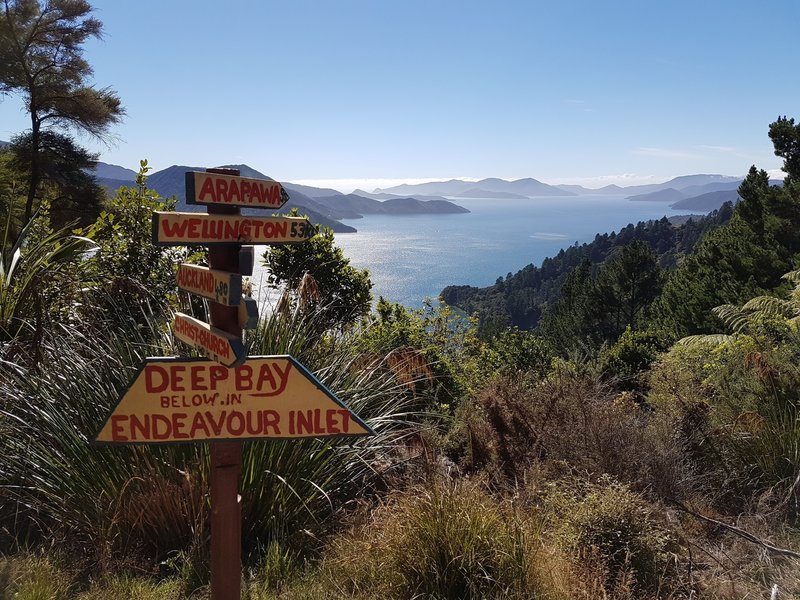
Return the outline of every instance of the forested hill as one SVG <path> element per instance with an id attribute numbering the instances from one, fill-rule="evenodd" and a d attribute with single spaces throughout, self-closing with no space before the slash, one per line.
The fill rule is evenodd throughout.
<path id="1" fill-rule="evenodd" d="M 506 277 L 499 277 L 494 285 L 482 288 L 456 285 L 446 287 L 441 293 L 442 299 L 448 304 L 462 309 L 469 314 L 478 314 L 482 323 L 501 323 L 513 325 L 525 329 L 531 329 L 537 325 L 545 305 L 558 299 L 566 276 L 587 259 L 595 268 L 618 249 L 638 240 L 644 242 L 659 258 L 659 263 L 664 267 L 674 266 L 678 258 L 691 252 L 697 242 L 705 232 L 727 222 L 733 213 L 732 203 L 728 202 L 719 209 L 703 217 L 690 219 L 680 226 L 673 226 L 667 218 L 630 224 L 617 232 L 598 234 L 592 242 L 563 249 L 555 256 L 544 259 L 540 267 L 530 264 L 514 274 L 508 273 Z"/>

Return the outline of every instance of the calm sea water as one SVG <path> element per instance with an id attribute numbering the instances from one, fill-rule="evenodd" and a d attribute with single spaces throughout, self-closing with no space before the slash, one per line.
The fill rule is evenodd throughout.
<path id="1" fill-rule="evenodd" d="M 666 204 L 628 201 L 623 198 L 586 196 L 543 198 L 526 200 L 492 199 L 456 199 L 456 203 L 469 209 L 471 213 L 450 215 L 369 216 L 345 222 L 359 230 L 355 234 L 336 234 L 336 243 L 356 268 L 368 268 L 374 285 L 373 294 L 410 307 L 419 307 L 425 297 L 436 297 L 446 285 L 486 286 L 494 283 L 498 277 L 514 272 L 531 263 L 540 265 L 542 260 L 573 244 L 591 241 L 597 233 L 615 232 L 630 223 L 676 214 Z M 254 281 L 263 275 L 257 266 Z M 256 248 L 260 256 L 264 248 Z"/>

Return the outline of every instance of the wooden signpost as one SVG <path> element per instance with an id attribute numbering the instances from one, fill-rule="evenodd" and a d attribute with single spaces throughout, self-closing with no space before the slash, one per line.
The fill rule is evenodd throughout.
<path id="1" fill-rule="evenodd" d="M 209 358 L 148 358 L 95 439 L 100 444 L 139 444 L 189 442 L 210 442 L 211 540 L 211 600 L 239 600 L 241 589 L 241 498 L 237 492 L 241 469 L 241 440 L 375 435 L 373 431 L 294 359 L 288 356 L 247 357 L 241 331 L 256 327 L 258 320 L 257 302 L 244 293 L 241 276 L 253 274 L 254 249 L 241 243 L 278 244 L 302 243 L 314 235 L 317 229 L 303 217 L 242 217 L 239 206 L 277 210 L 289 199 L 279 182 L 240 177 L 237 169 L 209 169 L 205 172 L 186 172 L 186 203 L 207 205 L 208 214 L 155 212 L 152 218 L 153 242 L 158 245 L 208 245 L 208 267 L 180 264 L 176 279 L 180 288 L 209 299 L 209 324 L 182 313 L 175 313 L 174 336 L 204 353 Z"/>

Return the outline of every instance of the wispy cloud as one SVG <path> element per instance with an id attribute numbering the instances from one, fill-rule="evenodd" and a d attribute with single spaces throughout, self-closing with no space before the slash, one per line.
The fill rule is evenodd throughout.
<path id="1" fill-rule="evenodd" d="M 664 148 L 650 147 L 643 147 L 633 150 L 631 153 L 642 156 L 648 156 L 667 159 L 688 160 L 694 160 L 702 158 L 702 156 L 694 152 Z"/>
<path id="2" fill-rule="evenodd" d="M 732 154 L 736 154 L 738 155 L 740 151 L 736 147 L 717 145 L 701 145 L 697 147 L 704 150 L 708 150 L 716 152 Z"/>

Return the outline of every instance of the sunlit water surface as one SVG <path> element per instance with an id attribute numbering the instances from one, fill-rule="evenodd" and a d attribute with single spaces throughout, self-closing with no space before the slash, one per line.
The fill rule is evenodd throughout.
<path id="1" fill-rule="evenodd" d="M 544 258 L 555 255 L 562 249 L 574 244 L 591 241 L 597 233 L 616 231 L 630 223 L 677 214 L 664 203 L 632 202 L 619 197 L 586 196 L 582 197 L 550 197 L 527 200 L 487 199 L 454 199 L 456 203 L 470 210 L 469 214 L 392 216 L 372 215 L 344 222 L 358 229 L 357 233 L 335 235 L 336 243 L 355 267 L 368 269 L 373 283 L 373 294 L 412 307 L 419 307 L 425 297 L 436 297 L 446 285 L 486 286 L 494 283 L 498 277 L 514 272 L 531 263 L 539 266 Z M 263 269 L 257 265 L 253 280 L 257 282 L 264 276 Z M 257 247 L 258 258 L 263 253 L 264 247 Z"/>

